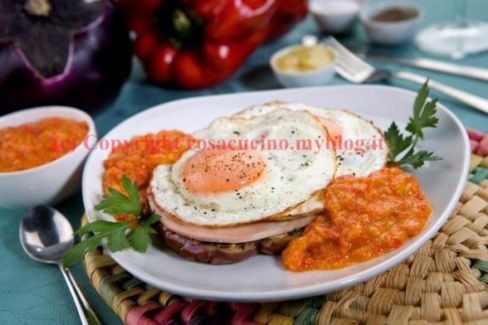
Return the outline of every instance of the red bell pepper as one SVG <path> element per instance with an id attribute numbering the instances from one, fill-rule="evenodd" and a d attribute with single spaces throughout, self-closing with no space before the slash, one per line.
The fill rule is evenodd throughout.
<path id="1" fill-rule="evenodd" d="M 135 49 L 136 54 L 142 61 L 149 79 L 154 82 L 167 85 L 174 85 L 184 88 L 201 88 L 214 85 L 230 77 L 253 51 L 271 35 L 276 36 L 276 32 L 270 34 L 270 29 L 278 22 L 272 18 L 281 7 L 280 1 L 289 2 L 289 0 L 119 0 L 120 6 L 124 9 L 130 28 L 136 32 Z M 302 2 L 306 3 L 306 0 L 297 0 L 293 3 Z M 287 5 L 285 9 L 289 10 L 293 6 Z"/>
<path id="2" fill-rule="evenodd" d="M 269 31 L 267 41 L 271 41 L 278 38 L 289 31 L 295 24 L 299 22 L 307 15 L 308 11 L 308 0 L 279 0 L 277 9 L 270 22 Z"/>

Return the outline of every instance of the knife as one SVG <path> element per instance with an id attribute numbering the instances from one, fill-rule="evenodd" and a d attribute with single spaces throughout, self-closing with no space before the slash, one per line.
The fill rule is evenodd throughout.
<path id="1" fill-rule="evenodd" d="M 369 52 L 365 54 L 369 59 L 397 63 L 404 65 L 442 72 L 450 74 L 462 76 L 485 81 L 488 81 L 488 69 L 476 67 L 454 64 L 436 60 L 423 58 L 411 58 L 413 59 L 395 57 L 383 54 Z"/>

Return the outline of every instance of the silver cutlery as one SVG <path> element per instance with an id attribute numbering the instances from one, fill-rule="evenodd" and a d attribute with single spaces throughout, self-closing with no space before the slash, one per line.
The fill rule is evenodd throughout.
<path id="1" fill-rule="evenodd" d="M 425 58 L 406 58 L 396 57 L 384 54 L 367 51 L 365 54 L 366 58 L 374 60 L 396 63 L 408 66 L 414 67 L 456 75 L 484 81 L 488 81 L 488 69 L 470 66 L 456 64 Z"/>
<path id="2" fill-rule="evenodd" d="M 39 262 L 54 264 L 58 266 L 67 284 L 76 306 L 82 325 L 88 325 L 93 324 L 99 325 L 101 323 L 79 287 L 69 269 L 63 266 L 62 261 L 64 253 L 72 247 L 74 241 L 73 230 L 69 222 L 63 214 L 51 207 L 47 206 L 37 206 L 30 209 L 24 216 L 21 222 L 19 230 L 19 235 L 22 246 L 25 252 L 33 259 Z"/>
<path id="3" fill-rule="evenodd" d="M 354 54 L 332 37 L 329 37 L 324 40 L 324 43 L 331 47 L 338 54 L 336 72 L 345 79 L 354 83 L 373 83 L 395 78 L 406 80 L 420 84 L 426 83 L 427 78 L 410 72 L 402 71 L 392 71 L 385 69 L 377 69 Z M 488 100 L 470 93 L 430 79 L 429 85 L 430 87 L 463 103 L 488 114 Z M 304 44 L 311 44 L 311 37 L 304 41 Z"/>

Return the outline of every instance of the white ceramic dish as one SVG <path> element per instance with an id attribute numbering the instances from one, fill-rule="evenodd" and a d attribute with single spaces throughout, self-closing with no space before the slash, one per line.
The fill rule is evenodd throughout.
<path id="1" fill-rule="evenodd" d="M 422 9 L 416 5 L 404 2 L 384 2 L 386 3 L 368 4 L 362 6 L 359 14 L 360 20 L 371 40 L 376 43 L 386 45 L 397 45 L 408 41 L 413 38 L 421 20 L 423 15 Z M 395 7 L 413 9 L 417 12 L 416 16 L 409 19 L 393 22 L 379 22 L 371 20 L 371 17 L 383 10 Z"/>
<path id="2" fill-rule="evenodd" d="M 359 1 L 353 0 L 311 0 L 309 4 L 309 10 L 323 32 L 335 34 L 344 32 L 350 28 L 356 20 L 358 16 L 360 5 Z"/>
<path id="3" fill-rule="evenodd" d="M 339 270 L 296 273 L 288 272 L 282 267 L 279 257 L 257 256 L 236 264 L 216 266 L 191 262 L 171 252 L 152 247 L 144 254 L 129 250 L 111 254 L 114 259 L 131 274 L 152 285 L 176 294 L 214 300 L 247 301 L 267 301 L 292 299 L 316 295 L 346 287 L 370 278 L 392 267 L 413 253 L 435 234 L 454 208 L 463 190 L 469 167 L 469 145 L 467 136 L 460 121 L 443 105 L 438 106 L 439 127 L 426 131 L 426 138 L 421 147 L 432 150 L 444 159 L 414 172 L 432 203 L 434 212 L 422 232 L 395 251 L 369 261 Z M 337 86 L 289 89 L 192 98 L 166 103 L 144 111 L 123 122 L 106 135 L 107 139 L 127 139 L 133 136 L 165 129 L 179 129 L 190 132 L 205 126 L 216 117 L 232 114 L 246 106 L 273 100 L 296 101 L 318 106 L 346 108 L 371 118 L 381 127 L 386 128 L 393 119 L 403 126 L 411 114 L 415 96 L 413 92 L 392 87 L 368 86 Z M 83 177 L 83 201 L 90 221 L 108 217 L 95 211 L 94 207 L 102 197 L 101 182 L 103 163 L 109 152 L 96 148 L 88 158 Z"/>
<path id="4" fill-rule="evenodd" d="M 16 126 L 37 121 L 44 118 L 55 117 L 61 117 L 86 122 L 89 127 L 88 134 L 91 138 L 90 143 L 82 142 L 72 151 L 56 160 L 40 166 L 26 170 L 14 172 L 0 172 L 0 206 L 6 208 L 23 208 L 41 204 L 54 204 L 75 193 L 80 188 L 82 167 L 90 150 L 89 144 L 94 142 L 97 135 L 92 118 L 86 113 L 78 109 L 59 106 L 48 106 L 36 108 L 26 109 L 0 117 L 0 128 Z"/>
<path id="5" fill-rule="evenodd" d="M 335 54 L 331 48 L 326 48 L 333 53 L 334 57 L 333 61 L 327 64 L 319 69 L 305 72 L 296 72 L 282 71 L 281 69 L 277 68 L 275 63 L 278 58 L 288 52 L 297 45 L 286 47 L 276 52 L 270 59 L 270 65 L 275 76 L 281 85 L 287 88 L 302 87 L 307 87 L 325 85 L 330 82 L 335 74 L 336 58 Z"/>

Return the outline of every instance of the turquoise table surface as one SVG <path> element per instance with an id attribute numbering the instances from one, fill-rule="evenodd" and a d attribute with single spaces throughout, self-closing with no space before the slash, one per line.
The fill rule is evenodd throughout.
<path id="1" fill-rule="evenodd" d="M 2 232 L 0 236 L 0 324 L 78 324 L 79 320 L 71 297 L 59 271 L 56 267 L 37 263 L 29 259 L 23 252 L 18 239 L 18 226 L 24 210 L 8 210 L 0 209 L 0 228 Z M 126 83 L 118 99 L 109 107 L 95 115 L 96 126 L 100 135 L 104 134 L 120 122 L 137 113 L 151 106 L 176 99 L 196 96 L 280 88 L 267 65 L 270 55 L 276 50 L 286 45 L 295 43 L 306 33 L 318 34 L 318 29 L 312 19 L 308 18 L 292 32 L 277 42 L 263 46 L 254 54 L 232 79 L 216 87 L 200 91 L 166 90 L 144 82 L 141 71 L 136 62 L 130 81 Z M 119 324 L 120 320 L 115 316 L 90 285 L 81 266 L 77 265 L 73 270 L 79 283 L 105 324 Z M 466 126 L 476 128 L 488 132 L 488 116 L 453 101 L 439 94 L 433 93 L 455 113 Z M 488 98 L 488 83 L 459 77 L 413 69 L 408 69 L 471 92 Z M 416 0 L 427 10 L 423 25 L 450 19 L 453 14 L 453 0 Z M 74 227 L 78 227 L 83 208 L 80 193 L 64 202 L 57 207 L 68 216 Z M 471 18 L 488 19 L 488 0 L 468 0 L 468 14 Z M 340 38 L 348 45 L 360 46 L 368 45 L 363 30 L 358 26 L 350 36 Z M 387 50 L 395 54 L 410 57 L 427 56 L 416 49 L 412 43 L 399 48 Z M 469 57 L 457 62 L 464 64 L 488 68 L 488 53 Z M 417 85 L 401 82 L 391 84 L 414 90 L 418 89 Z M 346 84 L 337 76 L 332 83 L 336 84 Z M 388 65 L 396 69 L 397 65 Z"/>

